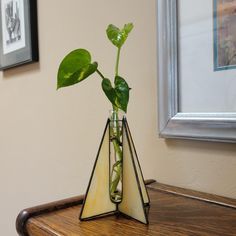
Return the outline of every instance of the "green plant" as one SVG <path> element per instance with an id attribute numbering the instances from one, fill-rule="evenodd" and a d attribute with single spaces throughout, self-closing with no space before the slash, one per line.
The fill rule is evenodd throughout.
<path id="1" fill-rule="evenodd" d="M 112 120 L 115 122 L 111 131 L 112 141 L 115 153 L 116 153 L 116 161 L 113 166 L 112 175 L 112 179 L 110 189 L 111 195 L 115 200 L 119 200 L 119 194 L 117 194 L 117 187 L 119 182 L 121 178 L 122 162 L 123 154 L 121 144 L 121 133 L 119 129 L 118 121 L 116 115 L 114 115 L 118 113 L 119 109 L 124 111 L 126 114 L 129 100 L 129 93 L 130 89 L 127 82 L 119 74 L 119 69 L 120 55 L 121 49 L 133 27 L 133 23 L 128 23 L 121 29 L 111 24 L 107 28 L 106 33 L 108 38 L 117 49 L 117 53 L 115 67 L 115 73 L 113 81 L 108 78 L 104 76 L 99 67 L 97 62 L 92 62 L 91 55 L 89 51 L 85 49 L 78 49 L 74 50 L 64 57 L 60 65 L 58 70 L 57 81 L 57 89 L 73 85 L 79 83 L 87 78 L 92 74 L 96 73 L 102 78 L 101 86 L 106 96 L 112 104 L 113 114 Z"/>

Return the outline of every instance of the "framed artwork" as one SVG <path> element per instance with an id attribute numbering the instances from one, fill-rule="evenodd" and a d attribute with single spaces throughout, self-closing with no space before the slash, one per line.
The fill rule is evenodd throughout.
<path id="1" fill-rule="evenodd" d="M 38 61 L 39 56 L 38 53 L 38 44 L 37 21 L 37 0 L 0 0 L 0 65 L 0 70 L 4 70 L 27 63 Z"/>
<path id="2" fill-rule="evenodd" d="M 158 48 L 158 78 L 159 104 L 158 108 L 159 112 L 159 136 L 165 138 L 175 138 L 227 142 L 236 142 L 236 29 L 236 0 L 157 0 Z"/>
<path id="3" fill-rule="evenodd" d="M 214 69 L 217 70 L 236 69 L 236 0 L 214 0 L 213 4 L 214 14 Z"/>

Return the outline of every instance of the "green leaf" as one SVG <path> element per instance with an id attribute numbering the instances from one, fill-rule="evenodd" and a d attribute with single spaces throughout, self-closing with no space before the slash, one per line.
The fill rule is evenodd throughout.
<path id="1" fill-rule="evenodd" d="M 80 82 L 88 77 L 95 72 L 98 66 L 99 65 L 95 62 L 91 63 L 91 56 L 89 52 L 87 50 L 83 49 L 76 49 L 68 54 L 62 61 L 59 67 L 57 77 L 57 88 L 60 89 L 58 88 L 69 86 Z"/>
<path id="2" fill-rule="evenodd" d="M 113 88 L 111 83 L 109 79 L 103 79 L 102 84 L 102 88 L 105 94 L 112 104 L 113 105 L 118 108 L 124 111 L 125 112 L 127 112 L 127 108 L 129 100 L 129 87 L 127 83 L 122 77 L 118 76 L 116 76 L 115 79 L 115 88 Z"/>
<path id="3" fill-rule="evenodd" d="M 128 85 L 126 81 L 121 77 L 120 76 L 116 76 L 115 79 L 115 85 L 116 97 L 116 102 L 119 108 L 125 112 L 127 112 L 127 108 L 129 100 L 129 90 L 130 90 Z"/>
<path id="4" fill-rule="evenodd" d="M 124 29 L 123 29 L 127 35 L 130 33 L 134 26 L 133 27 L 133 23 L 129 23 L 124 25 Z"/>
<path id="5" fill-rule="evenodd" d="M 112 104 L 115 105 L 116 95 L 115 89 L 112 87 L 111 82 L 110 80 L 105 78 L 105 79 L 102 80 L 102 88 L 105 94 Z"/>
<path id="6" fill-rule="evenodd" d="M 119 29 L 119 28 L 113 25 L 112 24 L 108 25 L 108 27 L 106 31 L 107 35 L 109 39 L 116 47 L 121 48 L 124 43 L 125 42 L 127 38 L 129 33 L 130 33 L 133 28 L 133 24 L 131 23 L 129 23 L 124 25 L 123 29 Z"/>

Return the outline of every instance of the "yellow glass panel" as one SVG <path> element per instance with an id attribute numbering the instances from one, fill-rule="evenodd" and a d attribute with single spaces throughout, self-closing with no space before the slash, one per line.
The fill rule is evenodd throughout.
<path id="1" fill-rule="evenodd" d="M 132 138 L 130 130 L 128 125 L 127 124 L 128 136 L 130 141 L 132 154 L 133 154 L 135 165 L 137 172 L 140 185 L 143 198 L 145 204 L 149 203 L 150 202 L 147 191 L 144 181 L 140 165 L 139 163 L 137 154 L 135 148 Z"/>
<path id="2" fill-rule="evenodd" d="M 122 182 L 123 180 L 123 194 L 121 203 L 118 206 L 118 210 L 122 213 L 131 217 L 141 222 L 146 224 L 148 223 L 144 207 L 144 201 L 143 203 L 142 193 L 140 185 L 137 171 L 135 168 L 135 163 L 134 158 L 131 152 L 131 141 L 129 137 L 128 136 L 128 130 L 126 126 L 126 123 L 124 121 L 123 126 L 123 177 Z"/>
<path id="3" fill-rule="evenodd" d="M 93 217 L 112 212 L 116 210 L 116 205 L 110 201 L 109 186 L 109 125 L 107 125 L 105 131 L 102 141 L 95 164 L 88 189 L 86 198 L 83 207 L 80 218 L 81 220 Z"/>

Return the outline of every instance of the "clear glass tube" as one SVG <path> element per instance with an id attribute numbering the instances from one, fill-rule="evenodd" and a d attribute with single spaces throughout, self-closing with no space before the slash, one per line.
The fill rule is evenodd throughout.
<path id="1" fill-rule="evenodd" d="M 122 136 L 122 121 L 124 114 L 121 112 L 113 110 L 111 110 L 110 113 L 110 169 L 110 196 L 112 201 L 116 203 L 117 203 L 121 202 L 122 198 L 122 171 L 123 157 Z"/>

